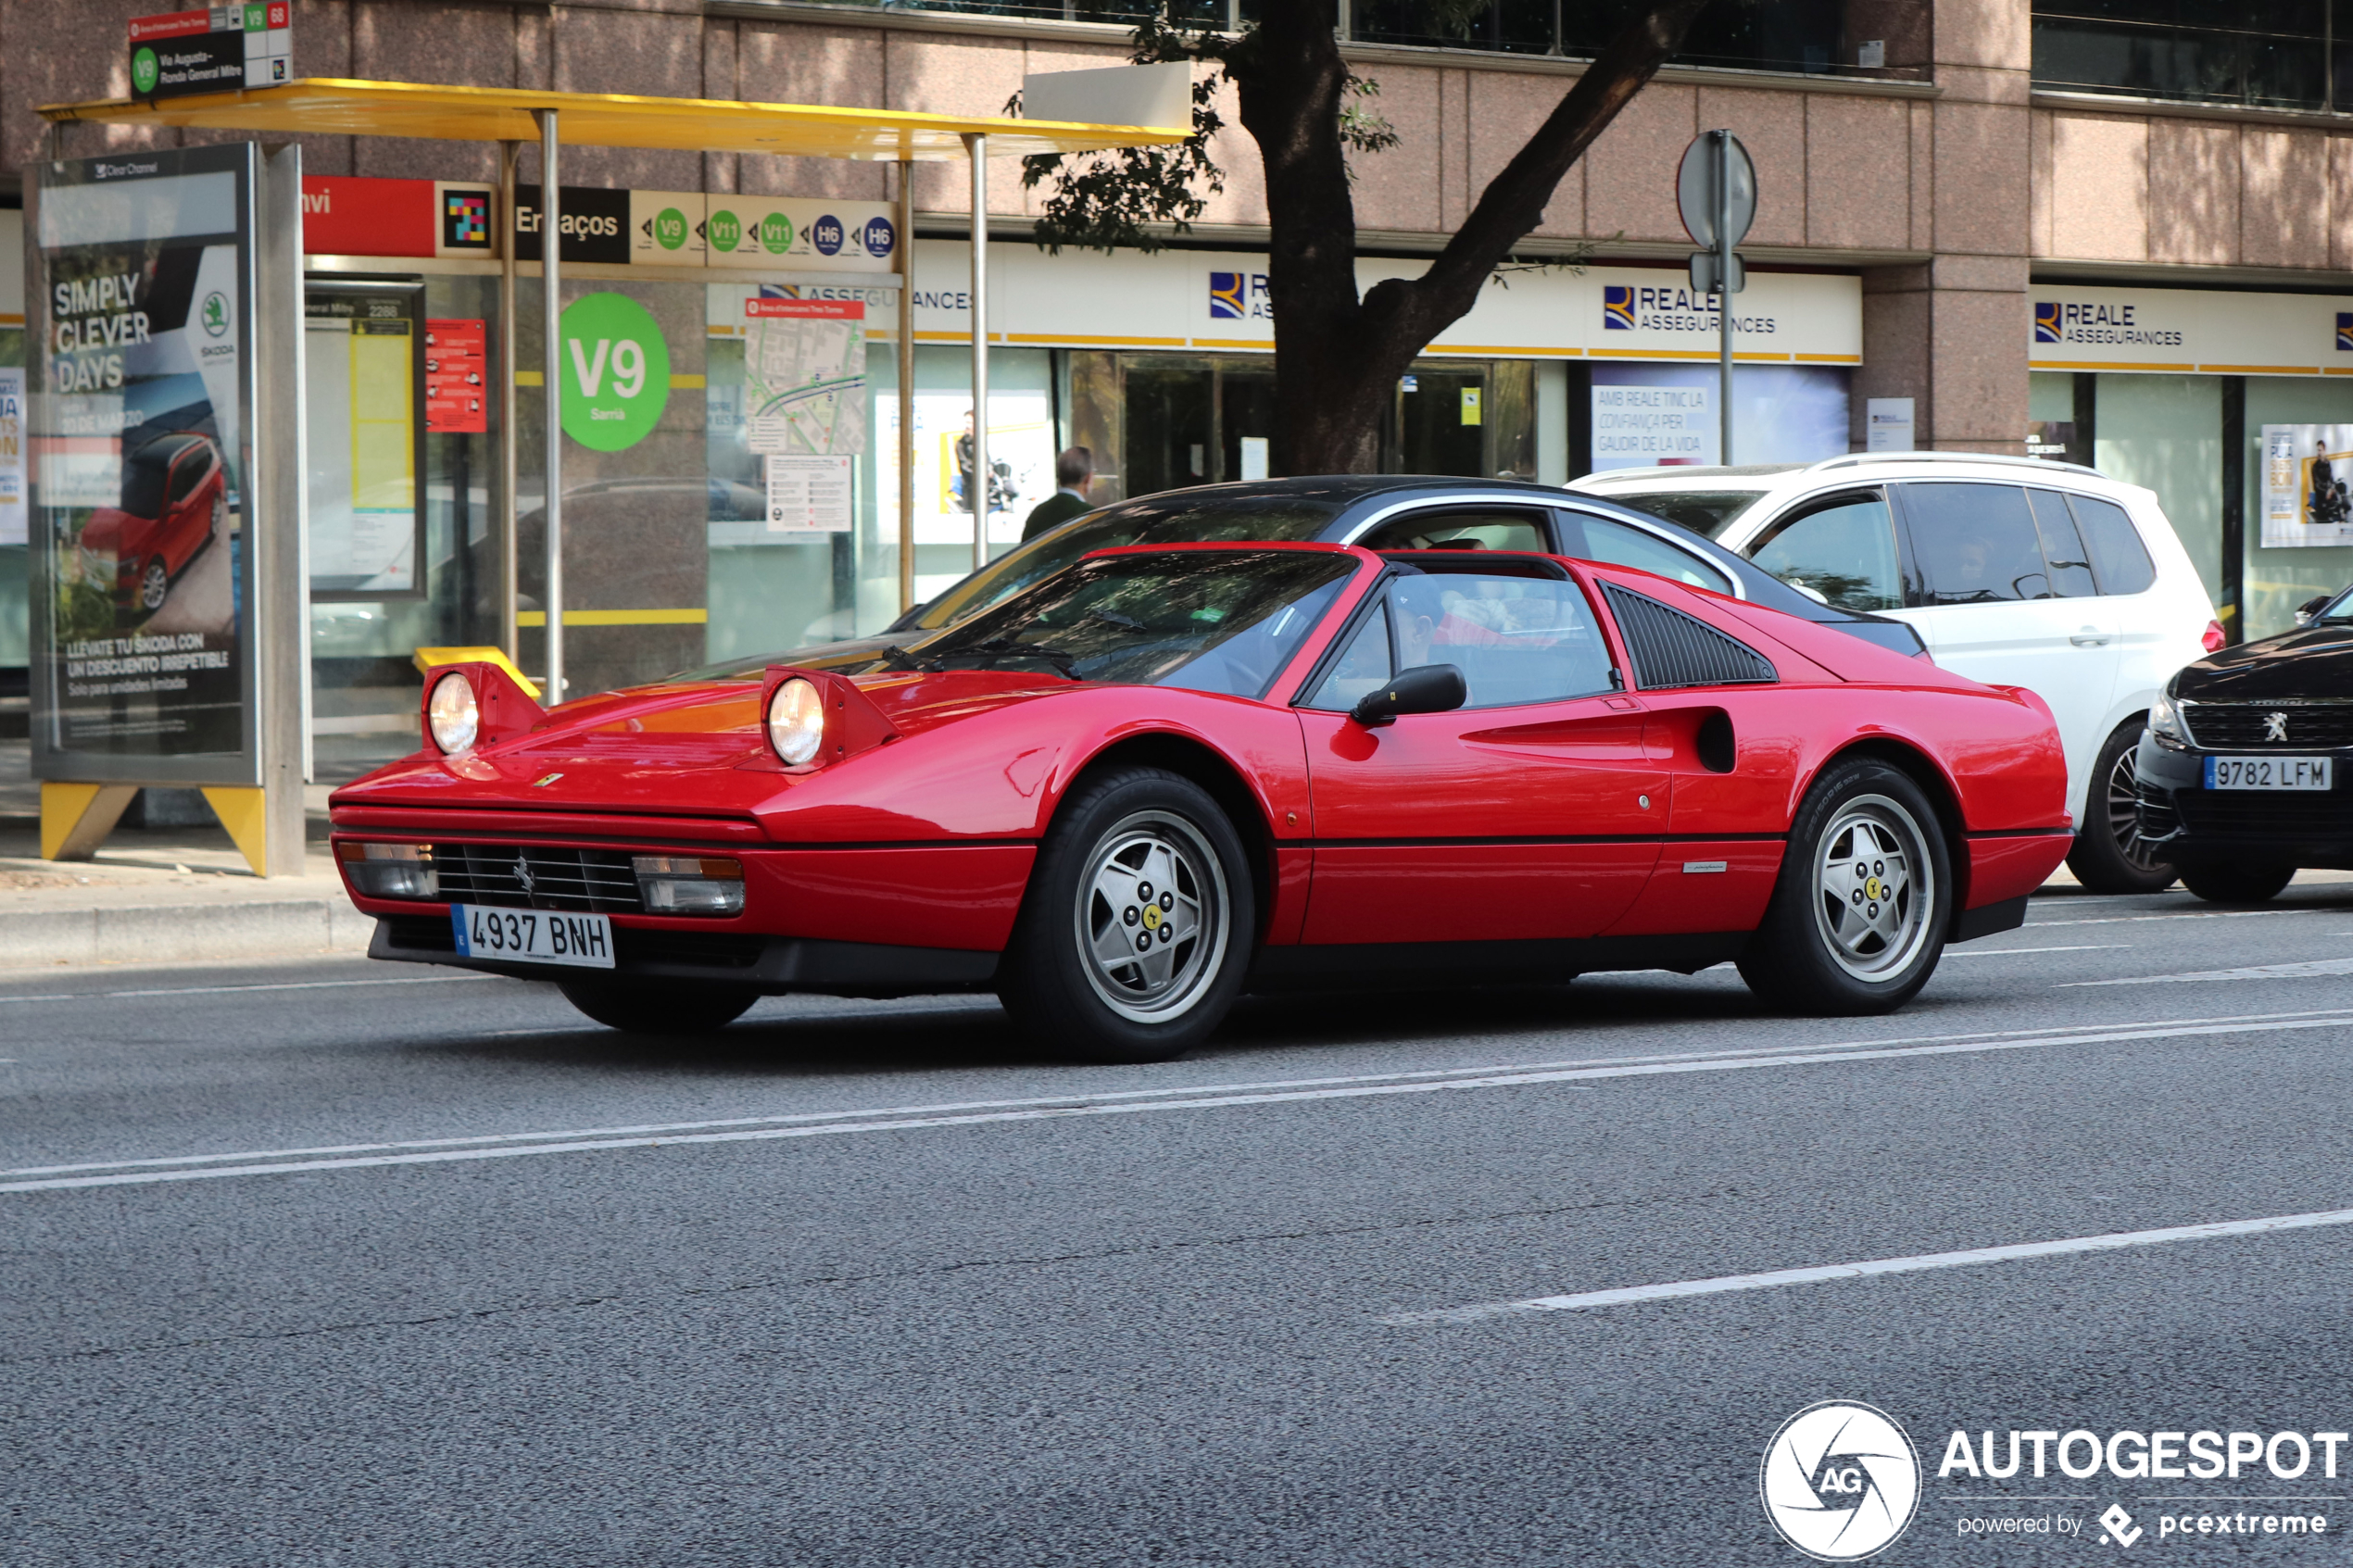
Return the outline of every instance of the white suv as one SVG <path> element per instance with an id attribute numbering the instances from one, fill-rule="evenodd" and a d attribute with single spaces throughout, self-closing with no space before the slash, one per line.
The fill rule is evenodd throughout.
<path id="1" fill-rule="evenodd" d="M 2172 871 L 2147 857 L 2136 831 L 2133 754 L 2148 706 L 2176 671 L 2224 644 L 2210 599 L 2153 492 L 2070 463 L 1962 453 L 1853 454 L 1807 466 L 1674 467 L 1612 470 L 1579 478 L 1570 487 L 1607 497 L 1701 532 L 1791 584 L 1832 604 L 1910 622 L 1938 664 L 1985 683 L 2030 687 L 2048 702 L 2063 736 L 2078 835 L 2068 863 L 2084 885 L 2101 892 L 2151 892 L 2171 884 Z"/>

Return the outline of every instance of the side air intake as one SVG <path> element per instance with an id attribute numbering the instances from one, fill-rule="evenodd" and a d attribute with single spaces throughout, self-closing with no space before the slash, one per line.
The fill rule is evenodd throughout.
<path id="1" fill-rule="evenodd" d="M 1612 583 L 1603 583 L 1609 605 L 1631 653 L 1636 685 L 1647 691 L 1705 685 L 1775 683 L 1779 674 L 1771 662 L 1754 649 L 1697 619 Z"/>

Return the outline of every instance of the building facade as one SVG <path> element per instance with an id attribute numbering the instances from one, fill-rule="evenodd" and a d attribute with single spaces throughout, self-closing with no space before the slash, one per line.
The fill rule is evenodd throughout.
<path id="1" fill-rule="evenodd" d="M 1623 462 L 1717 459 L 1709 302 L 1689 295 L 1674 170 L 1696 132 L 1730 127 L 1756 161 L 1761 194 L 1737 317 L 1734 460 L 1805 460 L 1864 447 L 1872 400 L 1909 400 L 1912 445 L 2083 460 L 2158 491 L 2235 635 L 2281 630 L 2300 600 L 2353 580 L 2352 535 L 2311 493 L 2312 458 L 2352 445 L 2353 120 L 2339 109 L 2339 46 L 2353 0 L 2284 0 L 2239 29 L 2119 21 L 2087 0 L 1773 0 L 1704 17 L 1683 56 L 1659 74 L 1566 179 L 1520 258 L 1398 386 L 1383 460 L 1397 470 L 1516 474 L 1553 483 Z M 704 252 L 704 271 L 623 262 L 567 277 L 567 297 L 616 294 L 643 307 L 666 340 L 670 397 L 640 440 L 567 459 L 567 566 L 575 676 L 598 686 L 881 626 L 899 613 L 891 287 L 813 270 L 806 247 L 714 251 L 732 223 L 793 197 L 863 213 L 899 199 L 893 166 L 583 148 L 565 155 L 565 186 L 663 194 Z M 996 114 L 1032 73 L 1120 63 L 1130 18 L 1093 0 L 868 6 L 791 0 L 297 0 L 294 74 Z M 1024 236 L 1042 197 L 1010 159 L 990 168 L 992 246 L 990 547 L 1011 544 L 1066 444 L 1096 450 L 1099 499 L 1264 473 L 1273 403 L 1257 151 L 1237 124 L 1214 148 L 1227 180 L 1191 234 L 1155 255 L 1046 257 Z M 1436 35 L 1403 0 L 1344 3 L 1346 53 L 1399 143 L 1353 160 L 1364 281 L 1414 270 L 1572 82 L 1625 4 L 1552 7 L 1504 0 L 1460 35 Z M 388 756 L 414 722 L 413 647 L 495 640 L 489 583 L 502 513 L 489 431 L 422 430 L 409 495 L 421 524 L 405 575 L 346 574 L 314 611 L 322 772 Z M 744 405 L 746 302 L 797 297 L 865 304 L 867 429 L 848 526 L 778 527 Z M 970 567 L 975 491 L 955 453 L 968 406 L 964 171 L 928 164 L 914 176 L 915 231 L 896 247 L 916 294 L 918 596 Z M 0 164 L 135 149 L 157 133 L 44 122 L 40 104 L 128 94 L 127 22 L 148 3 L 0 6 Z M 485 322 L 497 377 L 495 263 L 371 244 L 364 213 L 309 247 L 317 296 L 409 289 L 420 321 Z M 322 201 L 361 202 L 364 180 L 495 182 L 493 148 L 322 136 L 303 148 Z M 25 662 L 24 552 L 0 524 L 0 671 Z M 538 301 L 528 281 L 517 310 L 523 452 L 535 451 Z M 516 499 L 525 604 L 534 591 L 535 484 L 527 458 Z M 0 364 L 23 362 L 21 299 L 0 297 Z M 314 515 L 353 510 L 349 474 L 314 480 Z"/>

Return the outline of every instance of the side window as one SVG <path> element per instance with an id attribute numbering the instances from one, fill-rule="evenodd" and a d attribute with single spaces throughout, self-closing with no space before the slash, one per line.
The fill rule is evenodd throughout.
<path id="1" fill-rule="evenodd" d="M 2048 570 L 2051 586 L 2057 596 L 2065 597 L 2090 596 L 2098 593 L 2093 571 L 2065 496 L 2055 491 L 2031 489 L 2027 492 Z"/>
<path id="2" fill-rule="evenodd" d="M 1329 673 L 1302 706 L 1318 709 L 1344 711 L 1389 682 L 1393 676 L 1387 600 L 1385 594 L 1361 622 Z"/>
<path id="3" fill-rule="evenodd" d="M 1924 604 L 1932 606 L 2028 600 L 2056 596 L 2024 490 L 2015 485 L 1972 483 L 1913 483 L 1900 489 L 1923 584 Z"/>
<path id="4" fill-rule="evenodd" d="M 1435 508 L 1410 512 L 1384 522 L 1357 543 L 1375 551 L 1442 547 L 1549 553 L 1541 513 L 1509 508 Z"/>
<path id="5" fill-rule="evenodd" d="M 1904 592 L 1893 516 L 1884 497 L 1873 492 L 1841 496 L 1775 522 L 1747 550 L 1752 561 L 1771 575 L 1833 606 L 1864 613 L 1903 608 Z"/>
<path id="6" fill-rule="evenodd" d="M 1713 565 L 1661 537 L 1613 519 L 1572 511 L 1558 513 L 1562 533 L 1562 554 L 1650 571 L 1674 581 L 1727 595 L 1732 591 L 1729 578 Z"/>
<path id="7" fill-rule="evenodd" d="M 2146 591 L 2154 583 L 2156 571 L 2136 528 L 2122 508 L 2104 499 L 2077 495 L 2069 497 L 2103 594 L 2128 595 Z"/>
<path id="8" fill-rule="evenodd" d="M 1453 664 L 1466 677 L 1470 709 L 1548 702 L 1610 689 L 1611 660 L 1593 612 L 1574 582 L 1547 578 L 1445 572 L 1410 574 L 1393 582 L 1389 591 L 1400 671 L 1430 664 Z"/>
<path id="9" fill-rule="evenodd" d="M 173 470 L 168 491 L 168 500 L 175 502 L 184 499 L 195 490 L 209 467 L 205 452 L 199 447 L 185 452 Z"/>

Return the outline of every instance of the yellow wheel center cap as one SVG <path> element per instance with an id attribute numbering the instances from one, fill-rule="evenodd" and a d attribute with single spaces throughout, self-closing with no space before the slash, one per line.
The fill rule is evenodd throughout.
<path id="1" fill-rule="evenodd" d="M 1866 887 L 1866 897 L 1876 901 L 1882 896 L 1882 884 L 1877 877 L 1867 879 Z"/>
<path id="2" fill-rule="evenodd" d="M 1143 912 L 1142 920 L 1146 930 L 1156 930 L 1163 922 L 1162 912 L 1155 907 L 1147 906 Z"/>

